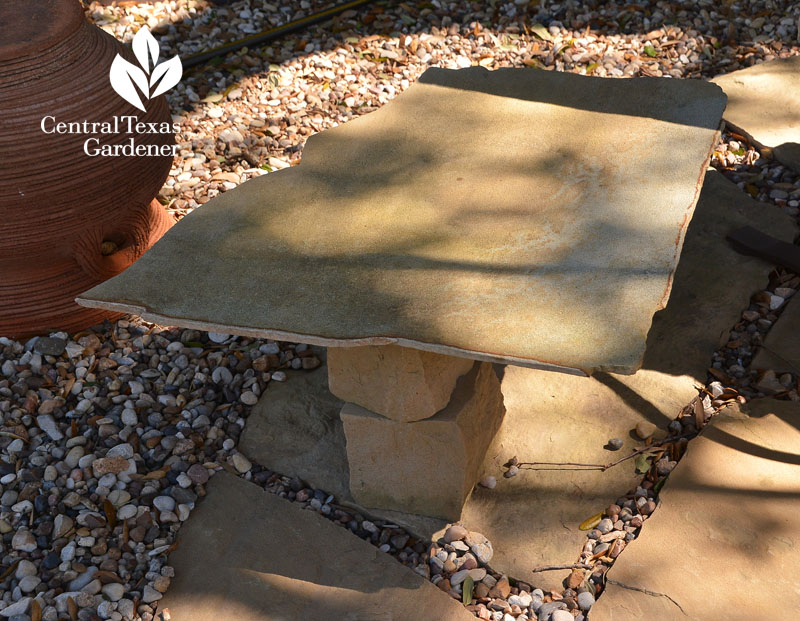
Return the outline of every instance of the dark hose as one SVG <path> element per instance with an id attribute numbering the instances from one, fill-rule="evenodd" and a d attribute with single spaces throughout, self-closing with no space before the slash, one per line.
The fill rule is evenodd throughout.
<path id="1" fill-rule="evenodd" d="M 245 47 L 257 47 L 285 35 L 327 20 L 345 11 L 373 2 L 375 0 L 353 0 L 329 8 L 314 14 L 288 23 L 209 50 L 197 53 L 181 59 L 184 70 L 207 62 L 216 57 L 230 53 Z"/>

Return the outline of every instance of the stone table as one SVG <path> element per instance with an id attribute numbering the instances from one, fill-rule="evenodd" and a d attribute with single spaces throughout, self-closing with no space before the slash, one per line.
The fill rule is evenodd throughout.
<path id="1" fill-rule="evenodd" d="M 309 138 L 301 165 L 253 180 L 195 210 L 128 271 L 80 296 L 80 304 L 139 314 L 157 323 L 328 346 L 331 391 L 346 402 L 342 410 L 353 495 L 363 505 L 456 519 L 504 413 L 499 383 L 489 363 L 500 362 L 579 375 L 602 371 L 633 374 L 640 367 L 653 314 L 666 305 L 685 235 L 718 131 L 726 97 L 718 87 L 704 82 L 649 78 L 613 80 L 525 69 L 487 70 L 475 67 L 461 70 L 428 69 L 412 88 L 378 111 Z"/>

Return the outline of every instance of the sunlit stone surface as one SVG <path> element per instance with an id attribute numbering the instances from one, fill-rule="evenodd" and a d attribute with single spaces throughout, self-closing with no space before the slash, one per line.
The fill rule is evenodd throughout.
<path id="1" fill-rule="evenodd" d="M 128 271 L 82 295 L 81 304 L 137 313 L 159 323 L 332 346 L 394 343 L 436 352 L 579 373 L 599 370 L 632 373 L 640 366 L 653 313 L 664 307 L 726 100 L 719 87 L 702 81 L 649 78 L 613 80 L 526 69 L 485 70 L 477 67 L 460 70 L 429 69 L 409 90 L 378 111 L 310 138 L 301 165 L 253 180 L 213 200 L 184 219 Z"/>

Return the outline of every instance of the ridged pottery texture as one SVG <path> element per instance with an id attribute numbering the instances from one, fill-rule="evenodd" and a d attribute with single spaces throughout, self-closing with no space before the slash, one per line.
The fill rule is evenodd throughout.
<path id="1" fill-rule="evenodd" d="M 109 312 L 81 307 L 73 303 L 76 295 L 126 269 L 168 230 L 174 220 L 154 198 L 167 177 L 172 161 L 172 156 L 149 156 L 91 157 L 84 152 L 85 133 L 44 133 L 42 118 L 50 115 L 57 122 L 112 122 L 115 116 L 135 115 L 143 122 L 171 123 L 171 116 L 164 96 L 149 100 L 144 113 L 123 100 L 110 86 L 109 69 L 117 53 L 134 63 L 133 54 L 113 37 L 86 21 L 78 0 L 38 0 L 34 3 L 20 2 L 0 3 L 0 336 L 25 337 L 54 329 L 78 331 L 112 316 Z M 136 144 L 163 145 L 175 143 L 172 133 L 135 134 Z M 102 144 L 125 144 L 133 135 L 125 133 L 98 135 Z"/>

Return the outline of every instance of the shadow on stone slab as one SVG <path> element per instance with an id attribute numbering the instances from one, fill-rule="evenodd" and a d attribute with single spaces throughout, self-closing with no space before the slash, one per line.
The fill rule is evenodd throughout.
<path id="1" fill-rule="evenodd" d="M 796 403 L 763 399 L 717 416 L 693 442 L 661 491 L 661 504 L 643 527 L 641 535 L 627 548 L 607 575 L 610 581 L 590 613 L 592 621 L 616 621 L 632 619 L 686 620 L 729 619 L 793 619 L 800 608 L 800 591 L 797 587 L 796 566 L 800 551 L 800 407 Z M 653 596 L 621 586 L 616 583 L 662 594 Z"/>
<path id="2" fill-rule="evenodd" d="M 712 354 L 746 307 L 753 292 L 763 287 L 771 266 L 760 259 L 737 254 L 724 239 L 730 229 L 749 224 L 787 241 L 795 234 L 794 220 L 777 209 L 754 201 L 716 172 L 709 172 L 692 222 L 689 228 L 667 308 L 656 314 L 647 341 L 644 368 L 632 376 L 599 373 L 587 378 L 509 366 L 500 371 L 507 416 L 485 459 L 482 474 L 498 478 L 497 489 L 476 488 L 465 504 L 461 520 L 470 528 L 486 535 L 494 544 L 493 568 L 520 579 L 530 579 L 544 587 L 556 587 L 565 576 L 557 572 L 540 573 L 535 579 L 529 571 L 536 565 L 570 563 L 576 561 L 586 535 L 577 526 L 634 487 L 640 480 L 631 461 L 604 472 L 551 471 L 523 471 L 515 478 L 503 479 L 501 465 L 515 455 L 522 461 L 571 461 L 583 463 L 607 463 L 625 455 L 635 444 L 629 433 L 642 419 L 664 428 L 697 393 L 696 387 L 704 385 Z M 445 523 L 413 515 L 371 511 L 355 505 L 349 495 L 344 436 L 338 416 L 342 403 L 327 391 L 327 375 L 323 367 L 309 374 L 292 376 L 284 385 L 272 384 L 251 414 L 242 439 L 241 450 L 255 461 L 284 474 L 297 476 L 340 497 L 342 503 L 369 515 L 394 521 L 418 536 L 430 539 Z M 623 449 L 613 453 L 603 448 L 612 436 L 625 440 Z"/>
<path id="3" fill-rule="evenodd" d="M 800 173 L 800 144 L 792 142 L 793 143 L 785 143 L 776 147 L 772 150 L 772 154 L 775 159 L 786 167 L 790 168 L 796 172 Z"/>
<path id="4" fill-rule="evenodd" d="M 428 539 L 445 524 L 443 520 L 393 511 L 388 511 L 365 508 L 354 501 L 349 490 L 349 470 L 346 453 L 346 441 L 342 423 L 339 417 L 343 402 L 328 391 L 328 375 L 326 365 L 310 372 L 288 372 L 288 380 L 284 383 L 272 382 L 250 414 L 238 448 L 254 462 L 283 475 L 300 478 L 313 487 L 335 495 L 337 504 L 356 510 L 367 517 L 386 520 L 404 527 L 416 536 Z M 320 359 L 325 360 L 324 348 L 315 348 Z"/>
<path id="5" fill-rule="evenodd" d="M 495 552 L 491 564 L 493 569 L 544 588 L 558 588 L 567 572 L 547 572 L 532 574 L 531 570 L 539 565 L 577 562 L 586 534 L 577 528 L 582 521 L 606 507 L 635 486 L 641 479 L 631 460 L 604 472 L 569 469 L 547 470 L 521 470 L 517 476 L 507 479 L 502 476 L 504 463 L 516 455 L 520 461 L 568 462 L 606 464 L 630 453 L 636 444 L 629 432 L 645 417 L 664 426 L 696 392 L 671 376 L 645 371 L 624 378 L 625 384 L 615 377 L 611 379 L 628 393 L 648 403 L 645 413 L 630 405 L 611 388 L 594 378 L 582 378 L 507 366 L 502 385 L 507 416 L 484 462 L 484 475 L 494 475 L 498 481 L 495 490 L 476 487 L 463 509 L 462 521 L 469 529 L 479 531 L 492 541 Z M 624 442 L 622 450 L 610 451 L 603 448 L 610 438 L 620 438 Z"/>
<path id="6" fill-rule="evenodd" d="M 795 220 L 775 207 L 752 199 L 720 173 L 710 170 L 706 175 L 701 195 L 689 228 L 667 307 L 655 315 L 648 336 L 643 368 L 677 376 L 686 375 L 704 384 L 713 353 L 720 345 L 726 343 L 729 331 L 740 319 L 741 311 L 747 308 L 751 295 L 764 287 L 772 266 L 766 261 L 736 252 L 725 239 L 729 232 L 748 225 L 783 241 L 792 242 L 798 230 Z"/>
<path id="7" fill-rule="evenodd" d="M 717 172 L 709 172 L 687 235 L 667 308 L 656 314 L 648 338 L 643 369 L 632 376 L 598 373 L 588 379 L 508 366 L 502 384 L 507 412 L 505 421 L 486 459 L 484 474 L 492 474 L 499 480 L 496 490 L 477 488 L 465 505 L 461 520 L 470 528 L 482 532 L 495 544 L 494 569 L 547 588 L 556 588 L 566 575 L 549 571 L 533 576 L 529 571 L 537 565 L 575 563 L 586 535 L 577 528 L 583 520 L 603 509 L 639 483 L 632 460 L 606 471 L 523 471 L 511 480 L 502 478 L 502 464 L 515 455 L 522 461 L 608 463 L 626 454 L 636 445 L 628 432 L 644 419 L 663 429 L 697 394 L 696 386 L 704 385 L 712 354 L 739 317 L 753 292 L 763 287 L 771 266 L 762 260 L 737 254 L 724 239 L 729 229 L 752 222 L 782 239 L 790 239 L 796 229 L 792 219 L 777 209 L 752 200 Z M 603 448 L 612 436 L 625 440 L 624 448 L 614 453 Z"/>
<path id="8" fill-rule="evenodd" d="M 169 609 L 173 621 L 295 621 L 302 619 L 356 621 L 404 621 L 411 618 L 426 621 L 468 621 L 475 618 L 457 602 L 391 557 L 312 511 L 304 510 L 235 476 L 223 472 L 215 474 L 208 486 L 208 493 L 180 531 L 181 545 L 168 559 L 175 568 L 176 576 L 159 606 L 159 610 Z"/>
<path id="9" fill-rule="evenodd" d="M 663 308 L 707 162 L 718 137 L 725 97 L 719 88 L 704 81 L 643 78 L 608 80 L 557 72 L 472 67 L 459 70 L 429 69 L 420 80 L 379 110 L 309 137 L 300 165 L 248 181 L 189 214 L 131 268 L 83 295 L 81 304 L 140 314 L 159 323 L 335 347 L 393 343 L 449 355 L 585 374 L 600 370 L 632 374 L 640 365 L 653 313 Z"/>
<path id="10" fill-rule="evenodd" d="M 770 369 L 778 373 L 791 373 L 800 374 L 800 304 L 797 300 L 799 296 L 795 295 L 788 303 L 782 314 L 767 335 L 763 345 L 753 359 L 750 366 L 753 369 L 766 370 Z"/>

